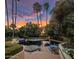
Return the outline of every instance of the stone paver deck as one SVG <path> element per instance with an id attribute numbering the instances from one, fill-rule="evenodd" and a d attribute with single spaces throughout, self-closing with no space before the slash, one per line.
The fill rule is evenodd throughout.
<path id="1" fill-rule="evenodd" d="M 60 56 L 56 54 L 51 53 L 48 49 L 46 46 L 45 48 L 42 44 L 41 49 L 41 51 L 37 51 L 33 52 L 29 53 L 31 52 L 22 51 L 12 58 L 10 59 L 60 59 Z"/>

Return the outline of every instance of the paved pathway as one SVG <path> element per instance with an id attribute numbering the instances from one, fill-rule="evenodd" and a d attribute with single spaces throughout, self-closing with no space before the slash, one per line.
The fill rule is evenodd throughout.
<path id="1" fill-rule="evenodd" d="M 55 54 L 53 54 L 49 51 L 47 47 L 44 47 L 44 45 L 41 46 L 41 51 L 36 51 L 31 53 L 24 51 L 22 51 L 15 56 L 16 57 L 10 58 L 13 59 L 60 59 L 60 56 Z"/>

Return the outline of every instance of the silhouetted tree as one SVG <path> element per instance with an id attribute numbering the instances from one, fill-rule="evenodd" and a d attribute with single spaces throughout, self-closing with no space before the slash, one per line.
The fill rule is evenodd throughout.
<path id="1" fill-rule="evenodd" d="M 48 18 L 48 14 L 49 4 L 47 1 L 44 5 L 44 9 L 46 10 L 46 26 L 47 24 Z"/>
<path id="2" fill-rule="evenodd" d="M 9 28 L 9 22 L 8 13 L 8 9 L 7 0 L 5 0 L 6 11 L 7 21 L 7 25 Z"/>
<path id="3" fill-rule="evenodd" d="M 37 15 L 37 22 L 39 26 L 39 14 L 41 11 L 42 8 L 41 5 L 37 2 L 33 4 L 33 7 L 34 11 Z M 40 14 L 40 15 L 41 15 L 42 14 Z"/>

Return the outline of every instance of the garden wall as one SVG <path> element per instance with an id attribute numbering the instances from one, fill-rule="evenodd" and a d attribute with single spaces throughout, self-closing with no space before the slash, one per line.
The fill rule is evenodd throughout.
<path id="1" fill-rule="evenodd" d="M 63 50 L 65 48 L 61 45 L 63 44 L 59 44 L 59 50 L 60 58 L 63 59 L 73 59 L 69 56 L 71 55 L 66 54 Z"/>

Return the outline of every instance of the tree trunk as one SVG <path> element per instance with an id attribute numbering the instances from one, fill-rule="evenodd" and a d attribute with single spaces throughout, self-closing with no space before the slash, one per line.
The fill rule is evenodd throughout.
<path id="1" fill-rule="evenodd" d="M 12 0 L 12 24 L 14 24 L 14 0 Z"/>
<path id="2" fill-rule="evenodd" d="M 9 23 L 8 12 L 7 1 L 8 0 L 5 0 L 6 11 L 7 19 L 7 26 L 9 29 Z"/>
<path id="3" fill-rule="evenodd" d="M 41 15 L 41 11 L 40 13 L 40 25 L 42 28 L 42 24 Z"/>
<path id="4" fill-rule="evenodd" d="M 14 0 L 12 0 L 12 24 L 14 24 Z M 13 39 L 14 37 L 14 26 L 13 28 Z"/>
<path id="5" fill-rule="evenodd" d="M 37 11 L 37 21 L 39 27 L 39 22 L 38 13 Z"/>
<path id="6" fill-rule="evenodd" d="M 48 19 L 47 10 L 46 11 L 46 26 L 48 23 L 47 24 Z"/>
<path id="7" fill-rule="evenodd" d="M 13 39 L 15 35 L 14 36 L 15 30 L 15 28 L 13 28 Z"/>
<path id="8" fill-rule="evenodd" d="M 17 0 L 15 0 L 15 10 L 16 8 L 15 15 L 15 25 L 16 27 L 16 23 L 17 15 Z"/>

